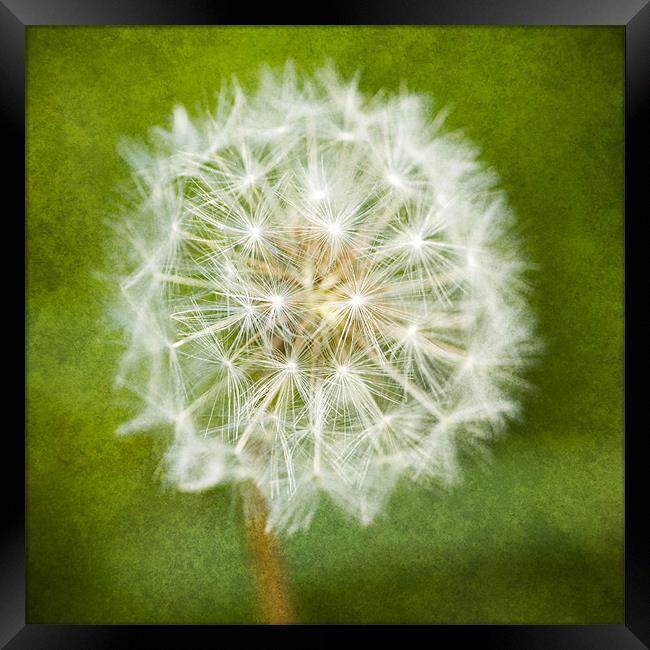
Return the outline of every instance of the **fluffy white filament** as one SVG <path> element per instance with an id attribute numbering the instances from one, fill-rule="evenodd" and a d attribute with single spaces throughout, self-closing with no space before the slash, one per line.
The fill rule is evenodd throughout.
<path id="1" fill-rule="evenodd" d="M 141 396 L 143 411 L 119 430 L 125 433 L 165 425 L 174 429 L 167 460 L 168 474 L 181 490 L 202 490 L 224 482 L 253 480 L 270 504 L 269 526 L 287 533 L 308 526 L 322 491 L 366 524 L 380 511 L 398 478 L 452 480 L 458 472 L 456 458 L 460 443 L 486 439 L 500 432 L 517 409 L 513 397 L 531 340 L 531 325 L 509 211 L 493 177 L 477 160 L 477 152 L 457 135 L 441 133 L 442 116 L 431 120 L 426 99 L 410 94 L 364 98 L 355 82 L 342 82 L 330 66 L 312 78 L 299 78 L 290 64 L 280 76 L 264 70 L 257 93 L 247 96 L 234 81 L 220 93 L 216 109 L 192 120 L 181 106 L 176 108 L 170 130 L 154 129 L 150 146 L 129 145 L 123 149 L 133 171 L 136 189 L 120 227 L 128 238 L 131 260 L 121 286 L 123 323 L 130 341 L 117 380 Z"/>

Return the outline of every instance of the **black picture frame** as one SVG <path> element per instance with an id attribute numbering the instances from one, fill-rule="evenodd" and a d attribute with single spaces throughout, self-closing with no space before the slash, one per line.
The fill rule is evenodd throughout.
<path id="1" fill-rule="evenodd" d="M 634 369 L 643 367 L 638 353 L 629 354 L 635 304 L 630 295 L 636 275 L 629 270 L 638 258 L 633 248 L 642 240 L 633 233 L 648 213 L 644 195 L 648 166 L 642 157 L 648 150 L 648 107 L 650 100 L 650 7 L 645 0 L 413 0 L 407 4 L 380 0 L 369 6 L 357 0 L 329 1 L 321 7 L 298 8 L 287 15 L 275 3 L 259 9 L 237 3 L 201 0 L 0 0 L 0 101 L 3 123 L 3 143 L 7 161 L 5 197 L 15 201 L 5 214 L 5 224 L 22 222 L 19 216 L 24 209 L 24 161 L 25 55 L 25 28 L 30 25 L 245 24 L 254 16 L 257 24 L 430 24 L 571 25 L 624 25 L 626 38 L 625 138 L 626 308 L 626 364 L 625 509 L 626 531 L 625 562 L 625 623 L 621 625 L 477 626 L 418 626 L 419 631 L 434 644 L 449 642 L 499 648 L 552 649 L 556 648 L 623 649 L 643 648 L 650 644 L 650 583 L 648 535 L 643 526 L 647 508 L 643 498 L 646 487 L 643 454 L 644 428 L 633 426 L 636 403 L 633 397 L 635 382 L 629 379 Z M 226 640 L 230 633 L 241 634 L 241 627 L 183 626 L 69 626 L 25 624 L 25 563 L 24 438 L 15 432 L 21 429 L 5 425 L 2 479 L 4 514 L 0 545 L 0 646 L 11 649 L 141 648 L 160 641 L 196 648 Z M 309 631 L 309 626 L 294 626 L 289 634 Z M 15 402 L 7 400 L 8 413 Z"/>

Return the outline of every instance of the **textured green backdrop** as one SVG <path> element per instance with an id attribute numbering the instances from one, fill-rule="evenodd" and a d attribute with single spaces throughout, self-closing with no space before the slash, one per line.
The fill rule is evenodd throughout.
<path id="1" fill-rule="evenodd" d="M 154 476 L 162 449 L 148 437 L 119 439 L 112 434 L 128 413 L 110 389 L 120 346 L 101 321 L 107 288 L 95 279 L 109 231 L 102 219 L 115 202 L 114 186 L 128 174 L 114 147 L 120 135 L 143 136 L 150 125 L 165 122 L 174 103 L 210 102 L 222 78 L 236 72 L 246 87 L 255 82 L 258 63 L 282 64 L 289 56 L 304 70 L 330 56 L 347 75 L 362 66 L 362 90 L 397 89 L 401 80 L 452 107 L 448 122 L 482 145 L 484 159 L 498 170 L 528 238 L 530 254 L 537 263 L 535 305 L 548 351 L 532 377 L 538 389 L 527 401 L 524 420 L 495 446 L 492 466 L 468 465 L 464 481 L 448 496 L 410 487 L 396 494 L 384 520 L 364 530 L 333 509 L 322 507 L 311 529 L 284 544 L 301 622 L 596 623 L 623 622 L 623 123 L 624 28 L 431 28 L 29 27 L 27 85 L 28 256 L 27 615 L 29 623 L 207 623 L 260 621 L 247 559 L 241 517 L 230 488 L 190 496 L 164 491 Z"/>

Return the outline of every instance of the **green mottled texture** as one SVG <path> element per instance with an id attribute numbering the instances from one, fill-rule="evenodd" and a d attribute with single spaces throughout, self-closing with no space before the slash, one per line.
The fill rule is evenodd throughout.
<path id="1" fill-rule="evenodd" d="M 260 621 L 238 505 L 229 487 L 191 496 L 164 490 L 154 476 L 163 449 L 147 437 L 118 438 L 112 433 L 129 412 L 110 389 L 121 345 L 101 320 L 107 288 L 96 280 L 109 230 L 103 220 L 115 202 L 114 186 L 128 174 L 114 147 L 119 135 L 142 136 L 152 124 L 165 123 L 174 103 L 209 102 L 221 79 L 235 72 L 247 88 L 255 80 L 259 63 L 281 64 L 290 56 L 305 70 L 331 56 L 346 75 L 361 65 L 363 90 L 397 89 L 401 80 L 453 107 L 448 122 L 482 145 L 484 159 L 498 170 L 527 237 L 530 256 L 539 264 L 534 302 L 548 351 L 532 378 L 538 390 L 528 398 L 523 421 L 495 445 L 492 465 L 467 464 L 464 482 L 448 495 L 406 487 L 395 496 L 384 520 L 364 530 L 331 507 L 322 506 L 311 530 L 284 543 L 301 622 L 596 623 L 623 622 L 623 74 L 623 28 L 201 28 L 28 28 L 28 438 L 28 622 L 37 623 L 204 623 Z"/>

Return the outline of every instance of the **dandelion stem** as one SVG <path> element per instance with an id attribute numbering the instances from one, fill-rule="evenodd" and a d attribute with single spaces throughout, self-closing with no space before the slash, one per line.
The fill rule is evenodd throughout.
<path id="1" fill-rule="evenodd" d="M 268 509 L 264 498 L 253 483 L 248 482 L 242 487 L 249 550 L 254 568 L 260 603 L 264 612 L 265 621 L 270 624 L 284 625 L 294 623 L 295 619 L 290 596 L 288 582 L 278 548 L 278 541 L 275 536 L 266 530 Z"/>

